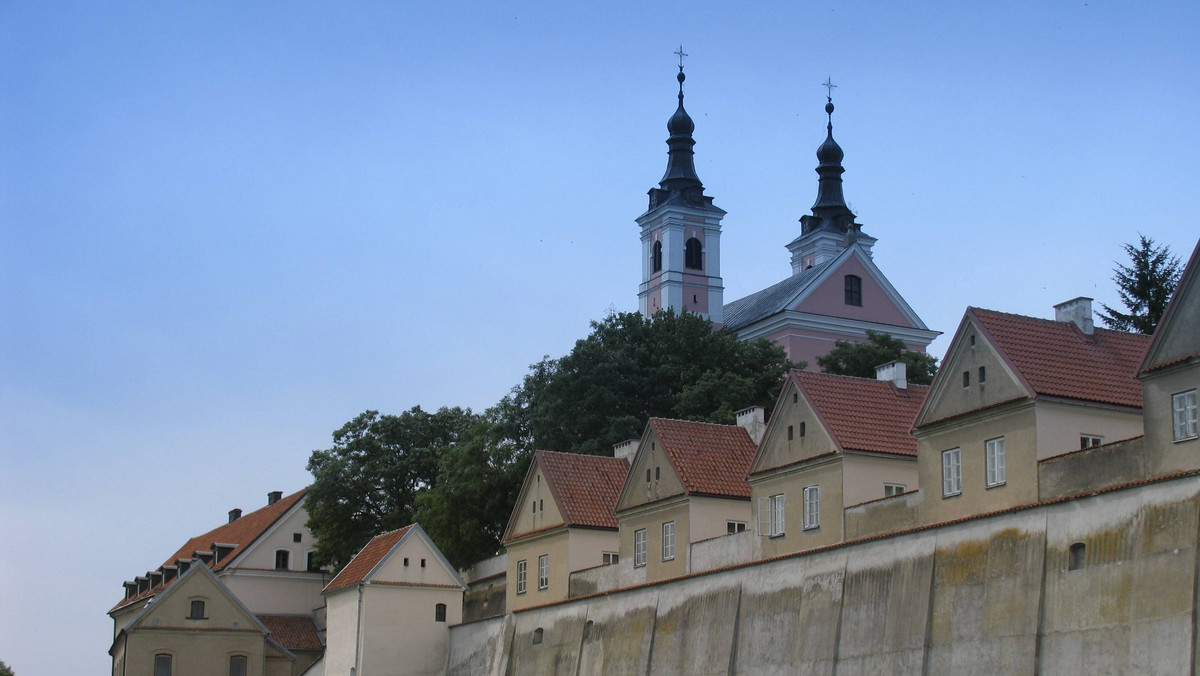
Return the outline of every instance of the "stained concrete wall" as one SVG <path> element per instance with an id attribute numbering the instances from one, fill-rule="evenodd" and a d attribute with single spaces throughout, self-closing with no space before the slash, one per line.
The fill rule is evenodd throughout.
<path id="1" fill-rule="evenodd" d="M 501 622 L 468 624 L 453 631 L 449 673 L 578 674 L 627 673 L 684 674 L 937 674 L 941 673 L 1040 674 L 1117 673 L 1184 674 L 1195 668 L 1197 539 L 1200 528 L 1200 476 L 1193 475 L 833 548 L 516 613 Z M 1070 547 L 1081 542 L 1087 553 L 1072 565 Z"/>

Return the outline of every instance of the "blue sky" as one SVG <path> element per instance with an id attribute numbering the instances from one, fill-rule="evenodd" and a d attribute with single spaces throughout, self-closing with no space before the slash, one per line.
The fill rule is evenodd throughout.
<path id="1" fill-rule="evenodd" d="M 21 676 L 107 670 L 111 623 L 104 613 L 121 596 L 120 582 L 157 565 L 186 538 L 223 523 L 227 509 L 261 507 L 269 490 L 293 491 L 307 484 L 306 457 L 355 413 L 460 404 L 480 410 L 499 399 L 542 355 L 561 355 L 610 309 L 635 310 L 640 254 L 635 219 L 666 165 L 665 123 L 675 107 L 675 50 L 681 42 L 688 56 L 687 107 L 696 122 L 696 170 L 726 216 L 721 248 L 727 301 L 788 275 L 787 244 L 816 194 L 815 149 L 824 137 L 824 79 L 835 81 L 835 136 L 846 152 L 845 194 L 876 244 L 875 261 L 931 328 L 951 333 L 968 305 L 1048 317 L 1056 303 L 1083 294 L 1116 304 L 1110 273 L 1122 243 L 1145 233 L 1186 256 L 1198 237 L 1200 6 L 1195 2 L 1089 3 L 508 3 L 5 3 L 0 6 L 0 327 L 0 538 L 0 598 L 21 611 L 0 614 L 0 654 Z"/>

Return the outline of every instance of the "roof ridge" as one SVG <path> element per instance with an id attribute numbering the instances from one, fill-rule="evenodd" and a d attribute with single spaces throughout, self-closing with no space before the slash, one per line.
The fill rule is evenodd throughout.
<path id="1" fill-rule="evenodd" d="M 716 423 L 705 421 L 696 421 L 683 419 L 673 418 L 651 417 L 649 420 L 654 421 L 658 421 L 672 423 L 680 423 L 705 425 L 728 428 L 740 428 L 740 426 L 736 424 Z"/>
<path id="2" fill-rule="evenodd" d="M 831 378 L 837 378 L 866 383 L 878 383 L 882 385 L 894 385 L 893 381 L 887 380 L 881 380 L 873 377 L 855 376 L 843 374 L 835 374 L 819 371 L 792 370 L 798 375 L 808 375 Z M 925 388 L 929 388 L 930 385 L 911 383 L 907 384 L 909 389 L 916 387 Z"/>

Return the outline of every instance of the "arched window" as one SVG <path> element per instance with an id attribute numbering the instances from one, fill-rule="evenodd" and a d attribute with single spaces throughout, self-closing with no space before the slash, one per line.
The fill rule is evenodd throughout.
<path id="1" fill-rule="evenodd" d="M 1077 570 L 1084 567 L 1086 554 L 1086 545 L 1080 541 L 1071 545 L 1069 549 L 1069 570 Z"/>
<path id="2" fill-rule="evenodd" d="M 247 676 L 247 668 L 248 660 L 246 656 L 236 655 L 238 656 L 231 656 L 229 666 L 229 676 Z"/>
<path id="3" fill-rule="evenodd" d="M 703 266 L 701 244 L 697 238 L 693 237 L 687 240 L 685 244 L 685 267 L 691 269 L 701 269 Z"/>
<path id="4" fill-rule="evenodd" d="M 861 278 L 855 275 L 846 275 L 844 279 L 845 283 L 845 302 L 847 305 L 862 306 L 862 301 Z"/>
<path id="5" fill-rule="evenodd" d="M 157 654 L 154 658 L 154 676 L 172 676 L 172 656 L 169 654 Z"/>
<path id="6" fill-rule="evenodd" d="M 653 246 L 652 259 L 652 268 L 653 272 L 660 272 L 662 269 L 662 246 L 661 241 L 656 241 Z"/>
<path id="7" fill-rule="evenodd" d="M 544 629 L 539 627 L 540 628 L 536 628 L 533 634 L 532 641 L 533 644 L 538 644 L 542 643 L 544 634 Z"/>
<path id="8" fill-rule="evenodd" d="M 206 619 L 205 612 L 205 600 L 192 600 L 190 603 L 190 610 L 188 619 Z"/>
<path id="9" fill-rule="evenodd" d="M 286 549 L 280 549 L 275 552 L 275 568 L 281 570 L 286 570 L 290 568 L 290 551 Z"/>
<path id="10" fill-rule="evenodd" d="M 442 603 L 438 603 L 435 607 L 435 622 L 446 622 L 446 614 L 447 608 L 446 604 Z"/>

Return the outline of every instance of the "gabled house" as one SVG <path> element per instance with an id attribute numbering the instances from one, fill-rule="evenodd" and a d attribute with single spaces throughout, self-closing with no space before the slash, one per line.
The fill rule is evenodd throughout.
<path id="1" fill-rule="evenodd" d="M 1160 473 L 1200 467 L 1200 436 L 1198 432 L 1198 392 L 1200 388 L 1200 242 L 1189 260 L 1170 302 L 1159 323 L 1139 371 L 1145 405 L 1145 433 L 1147 448 L 1162 448 L 1160 467 L 1155 468 Z"/>
<path id="2" fill-rule="evenodd" d="M 645 581 L 657 581 L 690 572 L 689 556 L 691 543 L 747 529 L 751 517 L 750 487 L 745 478 L 757 445 L 744 426 L 651 418 L 640 440 L 627 478 L 617 501 L 616 516 L 619 525 L 621 566 L 631 565 Z M 762 411 L 759 407 L 751 417 L 751 422 L 761 423 Z"/>
<path id="3" fill-rule="evenodd" d="M 919 520 L 929 524 L 1032 502 L 1039 500 L 1038 461 L 1067 452 L 1136 437 L 1142 434 L 1142 388 L 1136 377 L 1151 337 L 1093 328 L 1091 299 L 1078 298 L 1056 306 L 1056 321 L 973 308 L 967 310 L 914 424 L 918 443 L 919 481 L 924 495 Z"/>
<path id="4" fill-rule="evenodd" d="M 376 536 L 335 577 L 323 591 L 327 604 L 327 649 L 322 666 L 322 673 L 332 675 L 357 674 L 380 674 L 399 675 L 444 673 L 449 647 L 449 625 L 461 623 L 463 592 L 467 586 L 418 523 Z"/>
<path id="5" fill-rule="evenodd" d="M 545 451 L 536 451 L 504 534 L 503 543 L 507 550 L 506 606 L 509 611 L 567 599 L 570 572 L 619 562 L 618 524 L 614 514 L 617 498 L 629 472 L 629 461 L 623 457 L 607 457 Z"/>
<path id="6" fill-rule="evenodd" d="M 273 638 L 270 631 L 217 577 L 206 565 L 197 562 L 148 602 L 140 605 L 128 622 L 118 629 L 111 650 L 114 676 L 172 676 L 176 674 L 228 674 L 232 676 L 290 676 L 297 671 L 296 657 Z"/>
<path id="7" fill-rule="evenodd" d="M 267 506 L 244 515 L 240 509 L 230 510 L 227 523 L 201 535 L 191 538 L 159 567 L 124 583 L 124 598 L 108 612 L 114 622 L 114 640 L 147 605 L 154 603 L 192 568 L 199 566 L 209 570 L 226 590 L 255 615 L 307 617 L 313 635 L 317 633 L 320 608 L 324 605 L 320 592 L 327 578 L 314 564 L 315 540 L 306 525 L 308 517 L 303 505 L 305 489 L 287 496 L 278 491 L 269 492 Z M 297 675 L 319 656 L 320 650 L 312 650 L 312 639 L 308 636 L 301 644 L 310 647 L 292 655 L 291 667 Z M 179 641 L 199 641 L 198 645 L 214 646 L 211 636 L 183 627 Z M 153 655 L 132 654 L 127 646 L 124 652 L 126 668 L 152 660 Z M 114 656 L 114 674 L 120 673 Z"/>
<path id="8" fill-rule="evenodd" d="M 842 510 L 846 507 L 915 490 L 918 482 L 916 438 L 911 435 L 911 425 L 930 388 L 906 383 L 904 362 L 896 362 L 879 368 L 877 380 L 799 371 L 789 372 L 749 473 L 749 477 L 762 556 L 768 557 L 840 542 L 846 537 Z"/>

